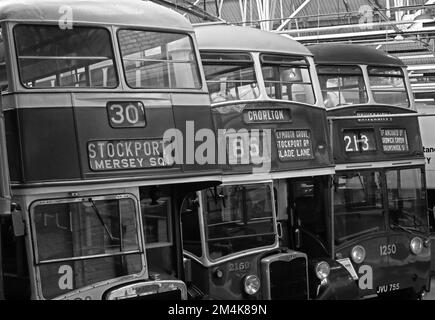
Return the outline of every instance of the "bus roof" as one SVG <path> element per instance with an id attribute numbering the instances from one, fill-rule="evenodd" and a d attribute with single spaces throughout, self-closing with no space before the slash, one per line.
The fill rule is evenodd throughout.
<path id="1" fill-rule="evenodd" d="M 192 30 L 191 24 L 181 15 L 172 10 L 148 1 L 136 0 L 61 0 L 2 0 L 0 3 L 0 21 L 10 20 L 11 21 L 39 22 L 54 22 L 58 23 L 65 15 L 68 9 L 71 8 L 72 18 L 72 23 L 90 23 L 116 25 L 132 25 L 173 29 Z"/>
<path id="2" fill-rule="evenodd" d="M 313 56 L 303 45 L 296 41 L 289 38 L 274 33 L 253 28 L 228 25 L 197 25 L 195 29 L 196 36 L 200 50 L 209 50 L 216 51 L 220 50 L 231 51 L 269 52 L 309 56 Z"/>
<path id="3" fill-rule="evenodd" d="M 405 64 L 398 58 L 371 47 L 361 45 L 347 44 L 320 44 L 318 45 L 310 45 L 306 47 L 313 53 L 315 62 L 318 64 L 359 64 L 372 65 L 395 66 L 405 66 Z"/>

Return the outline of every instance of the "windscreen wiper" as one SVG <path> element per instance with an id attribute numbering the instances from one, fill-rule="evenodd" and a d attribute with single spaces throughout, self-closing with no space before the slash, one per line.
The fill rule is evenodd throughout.
<path id="1" fill-rule="evenodd" d="M 409 229 L 410 227 L 401 226 L 401 225 L 393 223 L 390 223 L 390 228 L 392 227 L 396 227 L 415 236 L 417 236 L 421 237 L 422 235 L 417 233 L 412 230 Z"/>
<path id="2" fill-rule="evenodd" d="M 115 239 L 111 234 L 100 213 L 93 199 L 92 198 L 88 198 L 88 200 L 97 216 L 100 222 L 104 228 L 106 232 L 110 239 L 110 240 L 114 241 Z"/>

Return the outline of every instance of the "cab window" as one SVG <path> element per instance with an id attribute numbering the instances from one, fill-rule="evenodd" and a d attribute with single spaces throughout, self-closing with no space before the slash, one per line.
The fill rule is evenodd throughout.
<path id="1" fill-rule="evenodd" d="M 134 198 L 128 195 L 104 196 L 46 201 L 39 201 L 31 207 L 32 220 L 34 233 L 36 264 L 39 272 L 43 296 L 48 299 L 103 281 L 120 277 L 139 273 L 143 267 L 140 242 L 138 237 L 137 208 Z"/>
<path id="2" fill-rule="evenodd" d="M 334 179 L 334 224 L 335 244 L 339 245 L 354 238 L 367 234 L 385 230 L 385 225 L 384 208 L 382 194 L 382 183 L 381 172 L 374 171 L 351 172 L 338 174 Z"/>
<path id="3" fill-rule="evenodd" d="M 200 229 L 198 210 L 199 206 L 199 200 L 198 196 L 196 192 L 190 192 L 184 199 L 181 208 L 182 239 L 183 241 L 183 249 L 193 254 L 198 257 L 202 256 Z"/>
<path id="4" fill-rule="evenodd" d="M 209 259 L 213 261 L 223 258 L 226 256 L 251 249 L 272 246 L 276 243 L 277 239 L 275 228 L 274 205 L 272 201 L 272 191 L 270 186 L 265 184 L 242 185 L 220 186 L 216 188 L 208 188 L 203 192 L 204 214 L 204 223 L 206 227 L 205 235 Z"/>
<path id="5" fill-rule="evenodd" d="M 170 196 L 170 191 L 165 188 L 158 186 L 153 186 L 149 187 L 141 187 L 139 188 L 143 228 L 145 236 L 145 246 L 148 266 L 150 273 L 169 274 L 176 276 L 177 272 L 176 261 L 176 247 L 173 240 L 172 207 L 172 199 Z"/>
<path id="6" fill-rule="evenodd" d="M 428 222 L 426 210 L 426 196 L 421 169 L 404 169 L 402 170 L 387 170 L 386 175 L 388 198 L 389 218 L 390 228 L 404 228 L 424 232 L 428 232 Z"/>

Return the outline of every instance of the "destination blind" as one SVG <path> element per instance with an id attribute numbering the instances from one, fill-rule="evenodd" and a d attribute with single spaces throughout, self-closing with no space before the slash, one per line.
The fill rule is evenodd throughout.
<path id="1" fill-rule="evenodd" d="M 96 171 L 119 170 L 139 169 L 143 168 L 162 167 L 170 166 L 164 155 L 165 140 L 139 139 L 141 140 L 121 140 L 99 141 L 92 141 L 88 142 L 88 159 L 91 170 Z"/>
<path id="2" fill-rule="evenodd" d="M 313 159 L 314 157 L 312 147 L 312 141 L 311 134 L 310 130 L 304 129 L 297 130 L 276 130 L 275 135 L 278 155 L 280 160 L 283 161 L 300 160 Z"/>
<path id="3" fill-rule="evenodd" d="M 383 150 L 385 152 L 405 152 L 409 151 L 409 146 L 407 138 L 407 133 L 405 129 L 382 128 L 384 129 L 380 129 L 381 138 Z"/>
<path id="4" fill-rule="evenodd" d="M 361 117 L 366 116 L 370 116 L 370 118 L 359 118 L 358 117 L 357 122 L 391 122 L 393 118 L 387 116 L 392 114 L 389 112 L 358 112 L 357 111 L 356 116 Z M 379 117 L 374 117 L 374 116 L 378 116 Z"/>
<path id="5" fill-rule="evenodd" d="M 262 123 L 285 122 L 291 122 L 290 109 L 284 108 L 276 108 L 272 109 L 245 109 L 243 113 L 243 118 L 245 123 Z"/>

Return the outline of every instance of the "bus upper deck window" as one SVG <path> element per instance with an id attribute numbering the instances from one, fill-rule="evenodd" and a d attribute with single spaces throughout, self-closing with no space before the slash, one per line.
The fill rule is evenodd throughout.
<path id="1" fill-rule="evenodd" d="M 8 89 L 8 81 L 6 65 L 5 56 L 5 49 L 2 32 L 2 30 L 0 27 L 0 90 L 1 92 L 9 90 Z"/>
<path id="2" fill-rule="evenodd" d="M 369 67 L 368 69 L 371 91 L 372 91 L 375 102 L 385 104 L 409 107 L 409 101 L 405 83 L 405 80 L 402 69 L 398 68 L 382 67 Z"/>
<path id="3" fill-rule="evenodd" d="M 249 100 L 259 98 L 259 91 L 256 78 L 253 59 L 249 54 L 231 53 L 202 52 L 201 55 L 210 96 L 212 103 L 234 100 Z"/>
<path id="4" fill-rule="evenodd" d="M 262 71 L 267 94 L 270 98 L 284 100 L 299 102 L 310 104 L 314 104 L 316 100 L 309 71 L 309 63 L 302 57 L 298 57 L 274 55 L 268 55 L 261 55 Z"/>
<path id="5" fill-rule="evenodd" d="M 365 85 L 362 71 L 360 67 L 356 66 L 319 66 L 317 69 L 319 81 L 321 88 L 322 94 L 326 108 L 338 107 L 339 106 L 359 104 L 363 104 L 368 102 L 367 90 Z"/>
<path id="6" fill-rule="evenodd" d="M 175 33 L 143 31 L 137 30 L 119 30 L 118 35 L 119 41 L 127 84 L 133 88 L 168 89 L 197 89 L 201 88 L 201 83 L 198 66 L 192 42 L 188 35 Z"/>
<path id="7" fill-rule="evenodd" d="M 62 29 L 55 25 L 19 25 L 14 28 L 14 34 L 18 59 L 19 73 L 22 84 L 28 88 L 86 87 L 99 88 L 112 88 L 117 86 L 118 81 L 114 66 L 113 53 L 109 31 L 103 28 L 87 27 L 75 27 L 71 29 Z"/>

